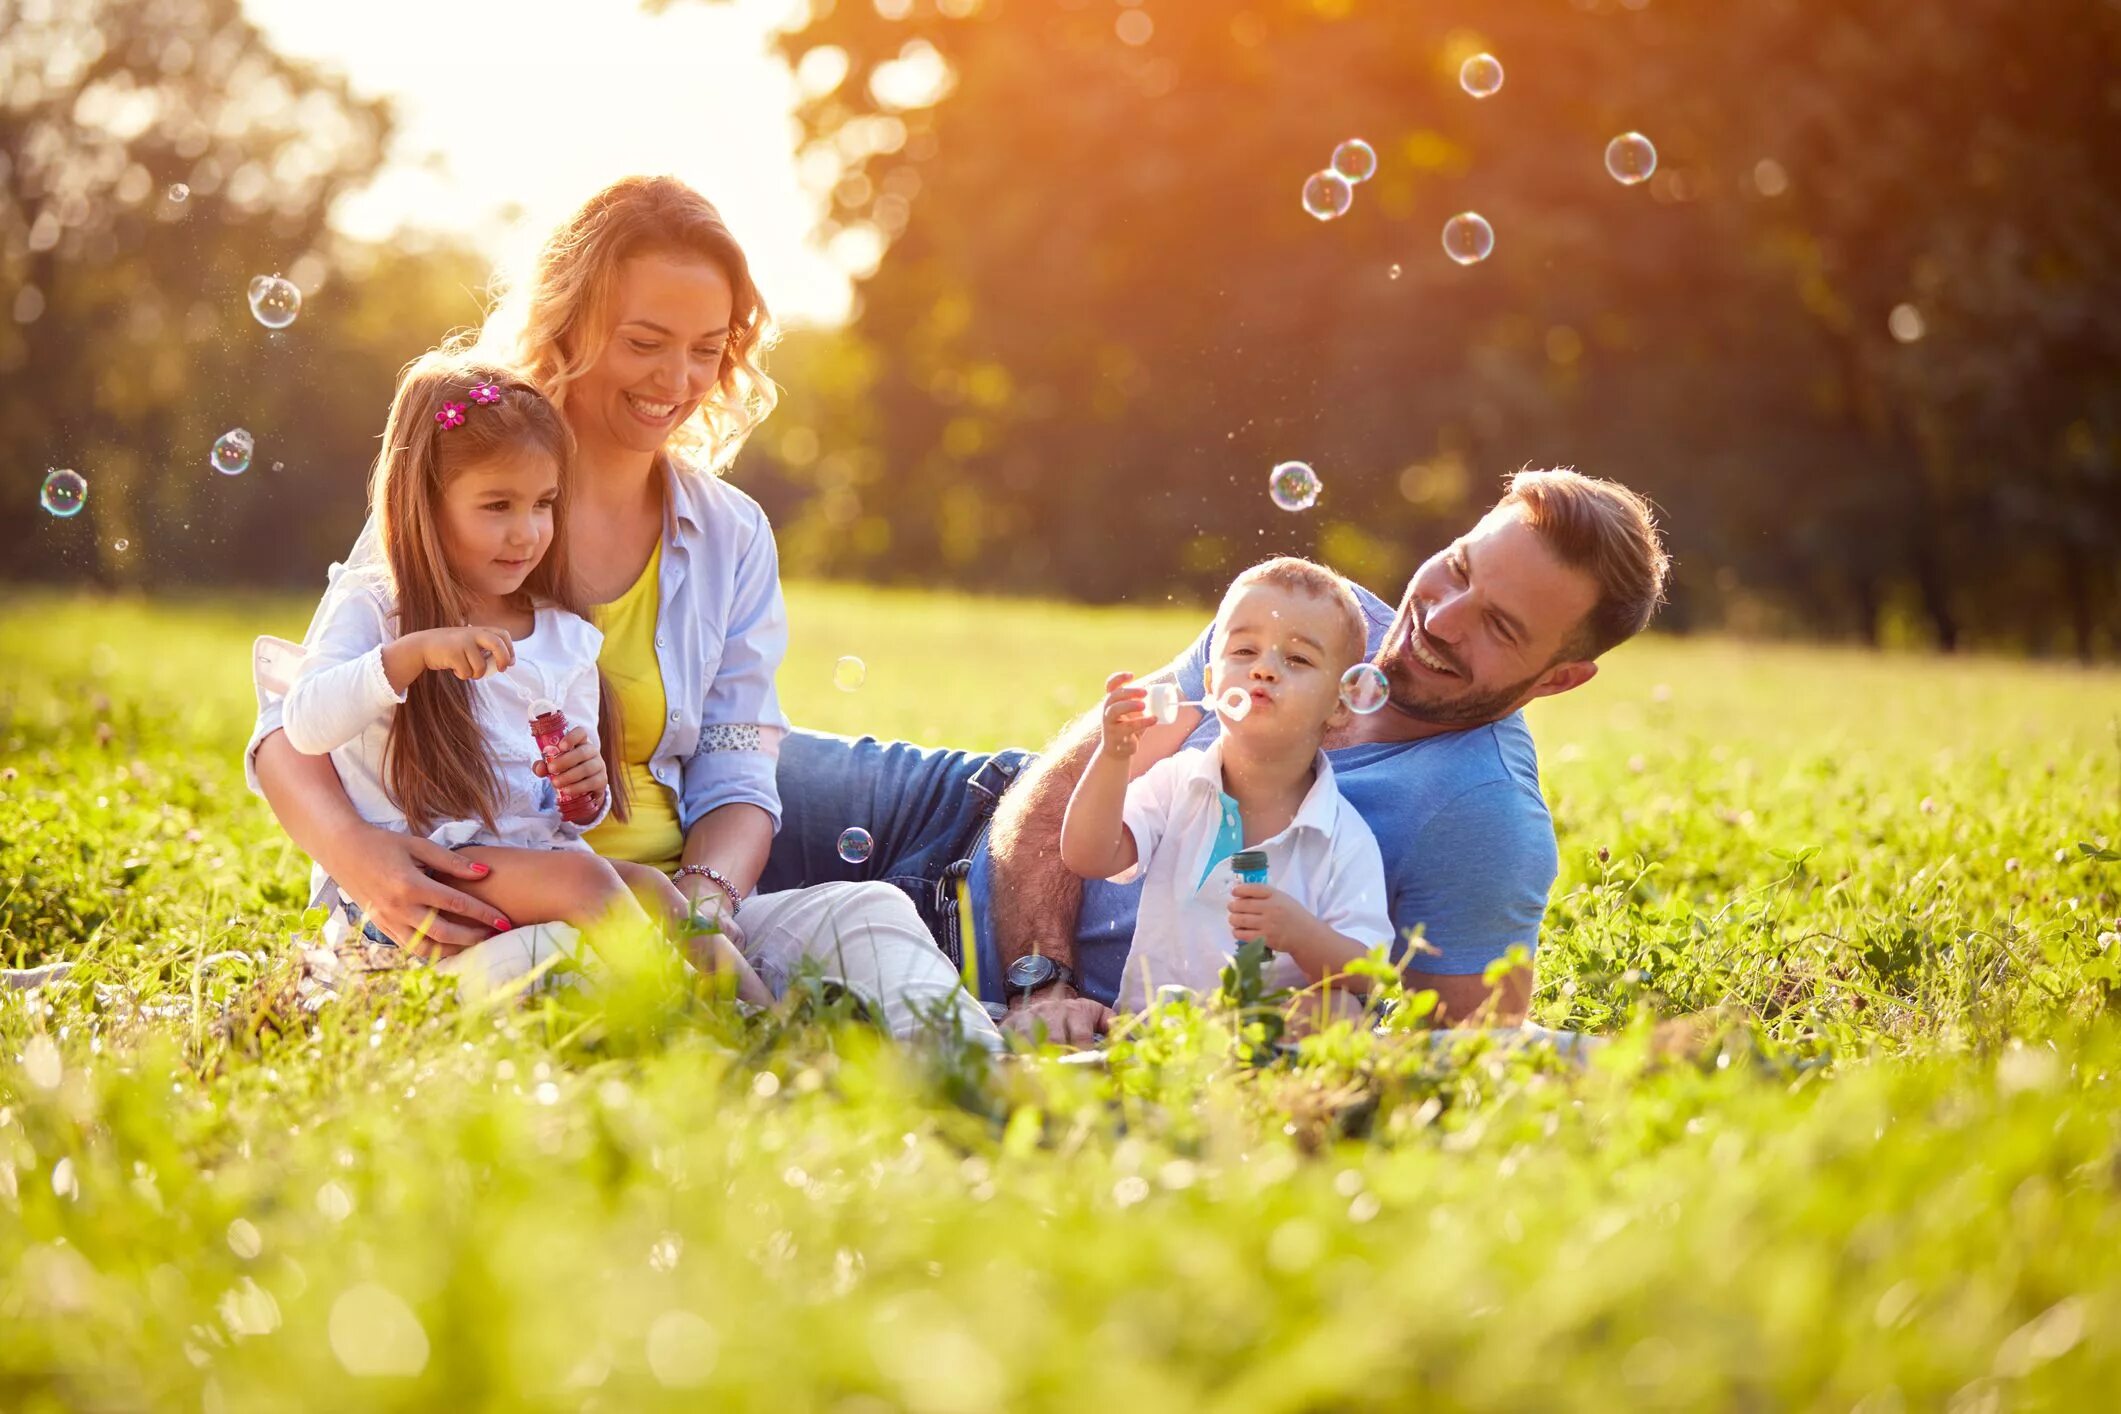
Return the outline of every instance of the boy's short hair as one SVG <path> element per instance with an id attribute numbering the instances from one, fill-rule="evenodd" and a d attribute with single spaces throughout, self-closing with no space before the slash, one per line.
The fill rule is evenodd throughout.
<path id="1" fill-rule="evenodd" d="M 1218 633 L 1235 598 L 1245 589 L 1262 584 L 1327 600 L 1340 611 L 1345 636 L 1339 647 L 1351 665 L 1367 658 L 1368 624 L 1353 586 L 1343 577 L 1320 564 L 1296 556 L 1279 556 L 1260 562 L 1241 572 L 1231 583 L 1216 613 Z"/>

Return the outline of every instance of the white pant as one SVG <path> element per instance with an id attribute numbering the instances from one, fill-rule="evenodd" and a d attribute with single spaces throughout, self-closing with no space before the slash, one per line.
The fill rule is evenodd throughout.
<path id="1" fill-rule="evenodd" d="M 783 995 L 792 979 L 808 964 L 861 999 L 894 1036 L 904 1040 L 953 1027 L 987 1049 L 1003 1049 L 1003 1038 L 985 1008 L 964 989 L 904 892 L 886 883 L 834 882 L 745 899 L 737 920 L 744 933 L 744 954 L 776 997 Z M 573 928 L 547 923 L 500 934 L 439 964 L 481 992 L 511 982 L 555 955 L 576 956 L 577 942 Z"/>

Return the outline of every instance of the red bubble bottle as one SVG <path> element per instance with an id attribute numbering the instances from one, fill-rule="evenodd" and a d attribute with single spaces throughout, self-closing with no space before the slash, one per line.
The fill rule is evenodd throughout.
<path id="1" fill-rule="evenodd" d="M 564 740 L 571 727 L 560 707 L 548 699 L 540 698 L 531 704 L 530 728 L 539 752 L 549 771 L 553 771 L 555 761 L 566 749 Z M 558 795 L 558 807 L 563 819 L 578 826 L 588 826 L 597 817 L 597 802 L 594 795 L 561 791 Z"/>

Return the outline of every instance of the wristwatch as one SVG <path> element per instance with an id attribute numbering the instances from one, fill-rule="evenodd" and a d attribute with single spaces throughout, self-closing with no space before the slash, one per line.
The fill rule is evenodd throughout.
<path id="1" fill-rule="evenodd" d="M 1074 987 L 1075 977 L 1071 969 L 1046 956 L 1033 953 L 1019 958 L 1010 964 L 1005 974 L 1006 988 L 1011 996 L 1027 994 L 1057 982 Z"/>

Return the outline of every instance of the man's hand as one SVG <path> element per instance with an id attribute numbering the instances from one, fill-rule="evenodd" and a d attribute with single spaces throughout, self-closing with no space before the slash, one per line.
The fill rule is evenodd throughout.
<path id="1" fill-rule="evenodd" d="M 1106 756 L 1123 760 L 1133 755 L 1141 735 L 1151 724 L 1152 719 L 1145 710 L 1147 689 L 1133 685 L 1133 674 L 1121 672 L 1110 676 L 1106 683 L 1107 692 L 1100 720 L 1100 751 Z"/>
<path id="2" fill-rule="evenodd" d="M 1011 1009 L 1001 1025 L 1004 1030 L 1037 1040 L 1042 1025 L 1049 1042 L 1075 1047 L 1089 1047 L 1105 1030 L 1112 1014 L 1109 1008 L 1091 999 L 1082 997 L 1066 984 L 1056 982 L 1011 1002 Z"/>

